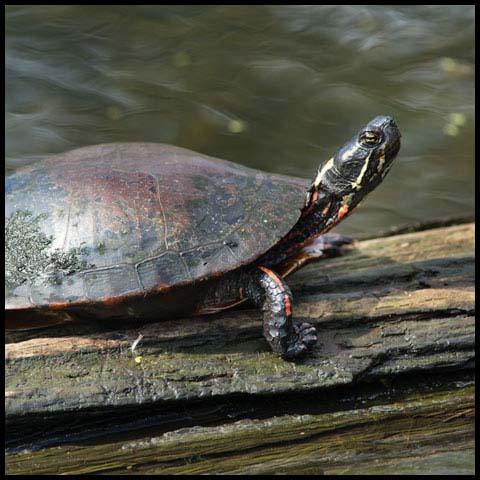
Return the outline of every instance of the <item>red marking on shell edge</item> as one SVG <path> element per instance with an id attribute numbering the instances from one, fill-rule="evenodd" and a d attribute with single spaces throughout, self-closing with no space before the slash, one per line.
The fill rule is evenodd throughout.
<path id="1" fill-rule="evenodd" d="M 239 291 L 240 299 L 243 299 L 244 297 L 243 288 L 241 287 L 240 286 Z"/>
<path id="2" fill-rule="evenodd" d="M 125 296 L 114 296 L 110 297 L 102 297 L 99 301 L 106 305 L 116 305 L 122 303 L 124 300 L 125 302 Z"/>
<path id="3" fill-rule="evenodd" d="M 72 305 L 69 303 L 50 303 L 52 304 L 48 304 L 48 308 L 54 310 L 59 310 L 68 308 Z"/>
<path id="4" fill-rule="evenodd" d="M 285 294 L 284 296 L 285 308 L 285 312 L 287 316 L 287 317 L 291 316 L 291 304 L 289 296 Z"/>
<path id="5" fill-rule="evenodd" d="M 170 289 L 170 285 L 162 283 L 156 287 L 157 292 L 158 291 L 163 292 L 169 289 Z"/>

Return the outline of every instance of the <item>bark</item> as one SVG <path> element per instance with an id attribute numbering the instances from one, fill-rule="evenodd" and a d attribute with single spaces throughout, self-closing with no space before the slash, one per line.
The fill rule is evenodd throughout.
<path id="1" fill-rule="evenodd" d="M 25 452 L 7 457 L 8 473 L 13 474 L 133 474 L 227 474 L 231 475 L 288 474 L 444 474 L 472 474 L 474 470 L 474 393 L 471 387 L 427 394 L 411 394 L 400 401 L 321 414 L 290 414 L 264 419 L 246 419 L 218 426 L 182 428 L 162 435 L 90 445 L 49 448 L 32 453 Z"/>

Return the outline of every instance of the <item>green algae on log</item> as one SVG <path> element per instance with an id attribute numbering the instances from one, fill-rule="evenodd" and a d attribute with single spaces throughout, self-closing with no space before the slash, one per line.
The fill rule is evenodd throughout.
<path id="1" fill-rule="evenodd" d="M 474 453 L 474 394 L 472 385 L 429 393 L 413 394 L 365 407 L 366 399 L 358 402 L 357 408 L 319 414 L 285 415 L 264 419 L 246 419 L 218 426 L 185 428 L 168 432 L 158 436 L 141 437 L 134 440 L 112 439 L 105 443 L 64 446 L 6 456 L 8 474 L 102 474 L 235 474 L 309 474 L 448 473 L 473 473 Z"/>

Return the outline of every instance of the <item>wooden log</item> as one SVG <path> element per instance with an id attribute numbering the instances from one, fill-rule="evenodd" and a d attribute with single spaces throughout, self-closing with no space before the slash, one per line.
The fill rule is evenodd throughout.
<path id="1" fill-rule="evenodd" d="M 351 409 L 343 427 L 353 428 L 351 435 L 331 437 L 334 445 L 325 454 L 331 463 L 315 461 L 314 450 L 286 449 L 283 441 L 298 441 L 306 423 L 325 426 L 335 418 L 335 407 L 330 415 L 301 421 L 295 408 L 279 423 L 271 419 L 233 425 L 226 413 L 203 416 L 198 411 L 199 400 L 218 407 L 236 399 L 273 399 L 283 396 L 328 395 L 328 404 L 336 406 L 342 387 L 360 391 L 365 382 L 423 375 L 434 376 L 437 372 L 469 370 L 474 361 L 474 224 L 469 223 L 356 242 L 339 257 L 311 264 L 289 278 L 295 301 L 294 317 L 317 325 L 320 342 L 310 356 L 293 364 L 273 356 L 262 337 L 260 311 L 249 309 L 231 311 L 215 316 L 171 321 L 104 331 L 90 326 L 69 326 L 46 329 L 40 332 L 8 332 L 6 350 L 6 408 L 7 430 L 16 440 L 13 445 L 22 445 L 22 436 L 29 434 L 38 441 L 35 431 L 55 429 L 57 437 L 65 436 L 74 423 L 91 425 L 103 418 L 103 436 L 114 418 L 128 419 L 152 414 L 154 408 L 177 415 L 168 428 L 214 423 L 213 430 L 169 432 L 158 441 L 146 436 L 131 448 L 112 440 L 103 452 L 98 444 L 77 454 L 69 447 L 69 464 L 63 447 L 7 456 L 9 473 L 113 471 L 117 474 L 133 465 L 145 473 L 206 473 L 210 472 L 255 473 L 278 473 L 275 465 L 289 473 L 310 470 L 338 473 L 349 466 L 348 454 L 341 462 L 339 444 L 366 445 L 381 438 L 374 435 L 376 420 L 356 434 L 359 415 L 370 417 L 370 395 L 360 395 L 366 412 Z M 441 445 L 463 445 L 462 455 L 472 454 L 472 392 L 452 382 L 449 393 L 455 399 L 439 413 L 435 413 L 435 403 L 449 396 L 436 391 L 425 404 L 413 392 L 408 401 L 395 397 L 400 412 L 398 418 L 393 407 L 378 422 L 390 422 L 407 444 L 409 435 L 428 453 L 444 448 L 428 440 L 428 435 L 446 440 Z M 259 459 L 245 452 L 262 445 L 264 433 L 278 436 L 278 456 Z M 392 443 L 384 448 L 394 453 L 386 455 L 398 469 L 414 465 L 414 454 L 402 456 Z M 405 423 L 413 404 L 420 408 L 418 416 L 426 419 L 414 434 Z M 230 466 L 222 470 L 218 461 L 199 461 L 195 455 L 229 456 Z M 372 457 L 357 458 L 365 472 L 376 470 Z M 318 438 L 323 438 L 324 430 L 313 428 L 311 449 L 320 448 Z M 263 432 L 248 443 L 249 431 Z M 157 466 L 147 467 L 154 457 L 163 459 Z M 196 464 L 198 468 L 179 467 L 184 461 Z M 218 435 L 219 441 L 210 451 L 210 440 Z M 247 443 L 233 441 L 244 432 Z M 187 412 L 192 423 L 181 418 L 180 411 Z M 259 417 L 257 404 L 251 409 L 255 418 Z M 279 426 L 276 434 L 268 429 L 270 424 Z M 289 460 L 295 451 L 300 463 Z M 297 432 L 296 440 L 289 437 L 289 431 Z M 90 459 L 82 469 L 81 457 Z M 220 445 L 234 445 L 228 452 Z"/>
<path id="2" fill-rule="evenodd" d="M 471 385 L 460 389 L 448 389 L 442 392 L 411 394 L 401 399 L 401 403 L 388 402 L 366 407 L 360 404 L 357 408 L 319 414 L 290 414 L 264 419 L 246 419 L 218 426 L 184 428 L 161 435 L 131 440 L 122 439 L 105 443 L 49 448 L 36 452 L 24 452 L 7 457 L 8 474 L 100 474 L 232 474 L 357 474 L 474 473 L 474 394 Z"/>
<path id="3" fill-rule="evenodd" d="M 73 411 L 109 405 L 126 405 L 239 393 L 267 393 L 330 387 L 388 373 L 464 366 L 474 358 L 474 282 L 473 223 L 359 242 L 346 255 L 312 264 L 294 275 L 290 281 L 295 299 L 295 318 L 316 324 L 319 331 L 319 344 L 311 355 L 298 363 L 284 362 L 270 352 L 261 335 L 261 316 L 258 310 L 242 310 L 209 317 L 161 322 L 134 328 L 103 332 L 85 329 L 81 334 L 71 334 L 73 327 L 48 329 L 40 336 L 21 341 L 17 333 L 16 342 L 6 344 L 6 417 L 39 413 Z M 133 353 L 131 347 L 140 334 L 142 338 Z"/>

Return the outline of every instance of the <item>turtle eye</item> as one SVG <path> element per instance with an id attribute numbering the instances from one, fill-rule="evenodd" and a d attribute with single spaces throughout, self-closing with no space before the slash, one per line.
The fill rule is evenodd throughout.
<path id="1" fill-rule="evenodd" d="M 369 131 L 368 130 L 361 133 L 360 136 L 359 140 L 363 145 L 371 147 L 374 146 L 378 145 L 382 140 L 382 136 L 379 132 Z"/>

